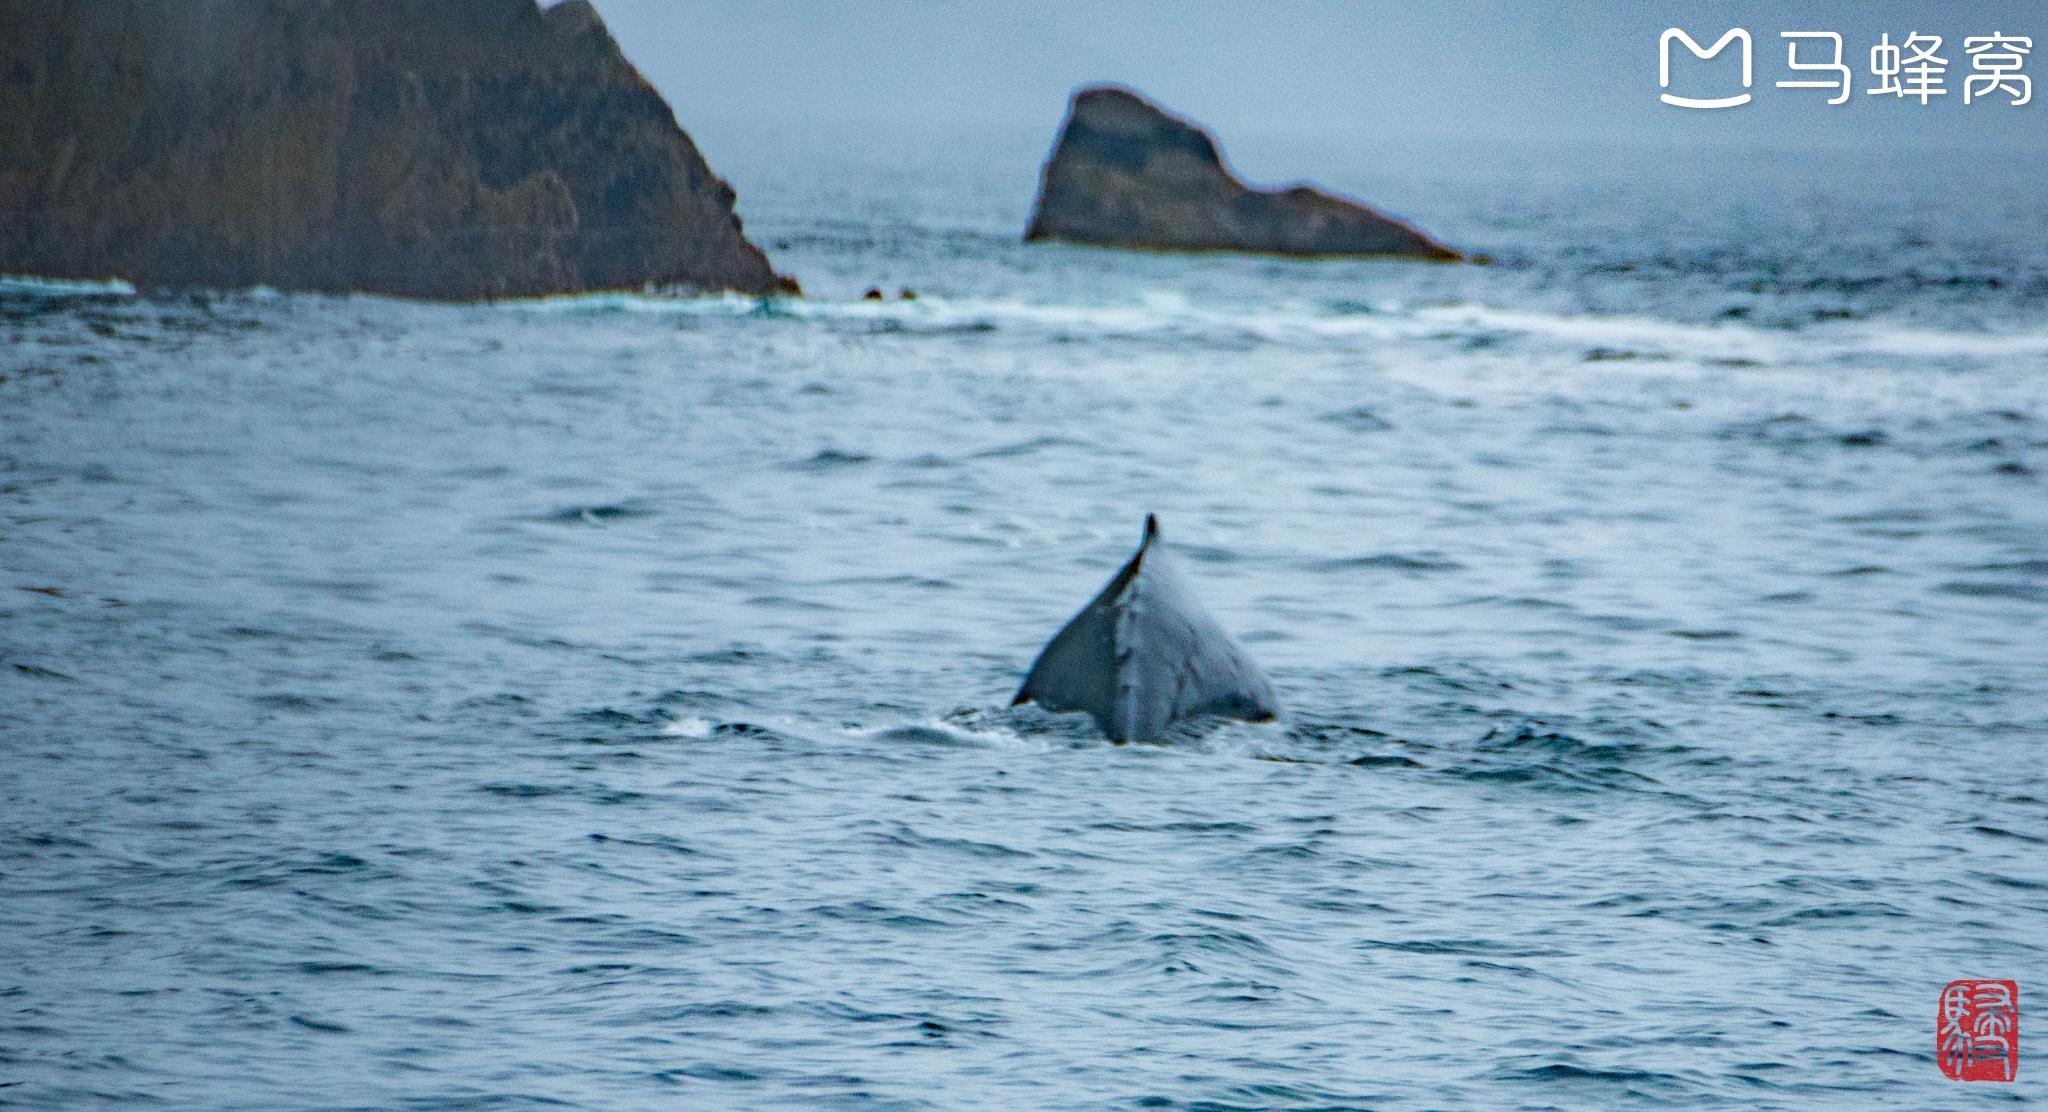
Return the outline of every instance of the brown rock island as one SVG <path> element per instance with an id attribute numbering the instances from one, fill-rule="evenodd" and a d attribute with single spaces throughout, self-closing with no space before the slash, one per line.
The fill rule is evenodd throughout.
<path id="1" fill-rule="evenodd" d="M 1278 190 L 1251 189 L 1229 173 L 1211 136 L 1120 86 L 1083 88 L 1074 95 L 1063 131 L 1047 164 L 1026 240 L 1058 239 L 1082 244 L 1178 251 L 1229 251 L 1298 256 L 1393 256 L 1438 261 L 1461 261 L 1467 257 L 1411 227 L 1362 205 L 1303 184 Z"/>
<path id="2" fill-rule="evenodd" d="M 742 234 L 731 188 L 714 174 L 655 89 L 625 60 L 588 0 L 570 0 L 543 11 L 533 0 L 0 0 L 0 273 L 71 279 L 123 278 L 142 288 L 252 287 L 464 300 L 676 285 L 757 293 L 795 291 Z"/>

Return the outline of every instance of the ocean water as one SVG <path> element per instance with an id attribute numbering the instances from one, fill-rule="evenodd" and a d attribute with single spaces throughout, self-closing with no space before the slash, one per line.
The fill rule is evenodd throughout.
<path id="1" fill-rule="evenodd" d="M 728 161 L 752 235 L 811 292 L 805 300 L 613 295 L 470 307 L 248 291 L 181 295 L 8 280 L 0 308 L 0 1104 L 28 1108 L 1916 1109 L 2042 1102 L 2038 1066 L 2004 1086 L 1948 1083 L 1933 1054 L 1936 994 L 1959 977 L 2015 978 L 2026 1010 L 2048 978 L 2048 216 L 2032 173 L 1879 173 L 1881 156 L 1747 152 L 1398 160 L 1325 150 L 1330 180 L 1496 261 L 1492 267 L 1134 254 L 1020 243 L 1034 164 L 954 146 L 919 163 Z M 1288 714 L 1163 745 L 1110 746 L 1084 720 L 1006 705 L 1039 646 L 1127 557 L 1150 510 L 1196 592 L 1271 674 Z"/>

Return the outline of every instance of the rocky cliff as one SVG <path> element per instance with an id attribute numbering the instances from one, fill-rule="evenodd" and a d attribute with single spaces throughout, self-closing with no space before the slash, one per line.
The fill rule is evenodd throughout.
<path id="1" fill-rule="evenodd" d="M 753 292 L 793 289 L 742 234 L 730 188 L 712 173 L 659 94 L 627 63 L 587 0 L 571 0 L 546 10 L 521 0 L 0 0 L 0 272 L 66 278 L 126 278 L 140 287 L 250 287 L 472 299 L 678 284 Z"/>
<path id="2" fill-rule="evenodd" d="M 1086 244 L 1168 250 L 1223 250 L 1303 256 L 1368 255 L 1456 261 L 1465 257 L 1403 223 L 1356 203 L 1304 185 L 1270 192 L 1248 188 L 1226 169 L 1210 136 L 1125 89 L 1107 86 L 1083 89 L 1074 96 L 1065 125 L 1045 171 L 1026 240 L 1057 239 Z"/>

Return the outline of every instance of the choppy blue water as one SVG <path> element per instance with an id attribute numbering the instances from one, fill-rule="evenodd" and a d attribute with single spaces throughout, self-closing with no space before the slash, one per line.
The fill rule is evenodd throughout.
<path id="1" fill-rule="evenodd" d="M 614 296 L 470 307 L 279 295 L 159 296 L 9 282 L 0 303 L 0 1104 L 217 1108 L 1921 1108 L 2042 1099 L 2034 1065 L 2014 1085 L 1955 1087 L 1935 1067 L 1933 1004 L 1947 980 L 2001 976 L 2042 992 L 2048 921 L 2048 222 L 2031 177 L 1904 186 L 1782 172 L 1760 155 L 1688 175 L 1586 165 L 1518 176 L 1378 169 L 1341 182 L 1500 262 L 1491 267 L 1138 255 L 1016 243 L 1031 189 L 993 168 L 763 176 L 742 197 L 751 232 L 814 293 L 802 302 Z M 1127 556 L 1150 509 L 1207 605 L 1270 671 L 1290 714 L 1171 746 L 1110 746 L 1081 721 L 1005 707 L 1037 648 Z M 867 285 L 916 288 L 916 301 L 860 302 Z"/>

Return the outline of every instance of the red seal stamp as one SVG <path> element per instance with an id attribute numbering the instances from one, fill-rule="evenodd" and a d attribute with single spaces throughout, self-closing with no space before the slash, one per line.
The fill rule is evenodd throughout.
<path id="1" fill-rule="evenodd" d="M 1941 993 L 1937 1019 L 1937 1052 L 1941 1071 L 1951 1080 L 2011 1082 L 2016 1076 L 2018 1061 L 2018 994 L 2016 982 L 2009 980 L 1960 980 L 1949 983 Z"/>

